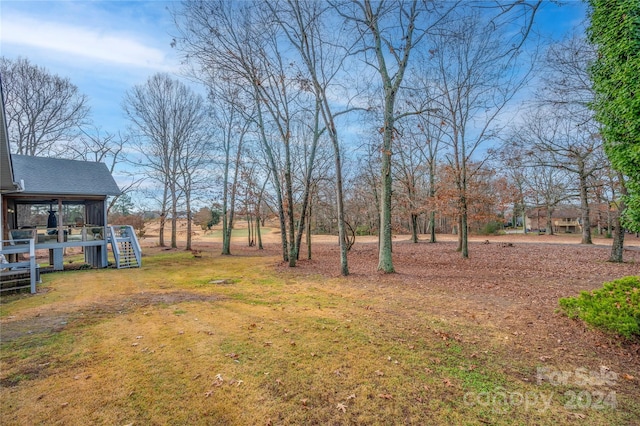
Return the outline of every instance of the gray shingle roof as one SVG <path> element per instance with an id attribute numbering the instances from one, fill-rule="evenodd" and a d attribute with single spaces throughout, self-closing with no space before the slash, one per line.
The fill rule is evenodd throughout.
<path id="1" fill-rule="evenodd" d="M 62 159 L 19 155 L 11 155 L 13 165 L 14 179 L 18 182 L 24 179 L 24 194 L 79 195 L 97 196 L 120 195 L 120 190 L 105 164 L 101 163 Z"/>

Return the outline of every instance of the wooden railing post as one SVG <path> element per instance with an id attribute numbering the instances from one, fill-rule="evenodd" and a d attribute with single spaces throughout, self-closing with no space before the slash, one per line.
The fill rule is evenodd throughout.
<path id="1" fill-rule="evenodd" d="M 36 269 L 35 246 L 35 241 L 33 237 L 29 241 L 29 249 L 30 271 L 30 292 L 35 295 L 36 292 Z"/>

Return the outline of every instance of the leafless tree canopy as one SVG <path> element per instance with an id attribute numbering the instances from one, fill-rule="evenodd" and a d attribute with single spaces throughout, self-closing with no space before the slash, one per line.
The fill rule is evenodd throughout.
<path id="1" fill-rule="evenodd" d="M 197 174 L 202 168 L 208 152 L 207 112 L 202 97 L 194 93 L 183 83 L 172 78 L 166 74 L 159 73 L 149 78 L 145 84 L 133 87 L 127 94 L 123 103 L 124 110 L 132 125 L 132 133 L 136 141 L 139 152 L 145 160 L 141 164 L 153 178 L 162 184 L 161 204 L 162 208 L 161 216 L 164 220 L 169 209 L 172 217 L 171 237 L 171 247 L 177 247 L 176 223 L 179 200 L 183 199 L 189 205 L 194 184 L 198 181 Z M 164 222 L 161 229 L 161 244 L 164 244 Z"/>
<path id="2" fill-rule="evenodd" d="M 38 156 L 54 154 L 79 135 L 81 126 L 87 123 L 89 114 L 88 100 L 69 79 L 53 75 L 43 68 L 33 64 L 26 58 L 11 60 L 0 56 L 0 73 L 4 90 L 9 136 L 13 152 L 18 154 Z"/>
<path id="3" fill-rule="evenodd" d="M 236 167 L 243 170 L 240 176 L 257 186 L 255 173 L 269 176 L 264 199 L 279 215 L 284 259 L 294 265 L 303 226 L 311 209 L 332 223 L 322 225 L 339 235 L 344 244 L 345 226 L 358 230 L 360 221 L 366 219 L 366 232 L 377 232 L 380 238 L 379 269 L 392 273 L 391 235 L 396 227 L 409 227 L 417 243 L 419 231 L 430 231 L 435 242 L 435 228 L 458 230 L 462 255 L 467 258 L 467 231 L 478 228 L 478 223 L 502 217 L 509 202 L 524 217 L 526 203 L 545 204 L 549 210 L 568 199 L 567 168 L 560 170 L 561 159 L 548 151 L 543 155 L 556 165 L 536 175 L 512 174 L 494 168 L 502 158 L 506 170 L 515 169 L 491 147 L 506 137 L 507 117 L 517 117 L 519 94 L 531 82 L 538 55 L 534 26 L 536 13 L 543 5 L 542 1 L 486 2 L 447 2 L 406 0 L 314 1 L 232 2 L 208 0 L 187 2 L 173 10 L 178 32 L 173 45 L 182 51 L 193 76 L 208 86 L 211 93 L 218 93 L 221 86 L 232 85 L 234 96 L 226 100 L 232 107 L 241 100 L 245 111 L 246 134 L 260 144 L 250 145 L 261 153 L 251 161 L 262 161 L 262 168 L 242 164 L 244 156 L 231 161 L 229 145 L 225 149 L 224 192 L 243 184 L 228 174 Z M 547 81 L 549 102 L 564 106 L 545 119 L 547 134 L 564 115 L 591 120 L 584 107 L 588 102 L 589 81 L 582 80 L 587 62 L 580 53 L 589 51 L 586 45 L 577 54 L 559 45 L 549 49 L 544 68 L 537 81 Z M 330 203 L 319 195 L 328 187 L 313 177 L 316 143 L 332 145 L 335 161 L 330 173 L 338 197 Z M 356 114 L 363 129 L 366 150 L 350 150 L 355 141 L 342 139 L 342 116 Z M 541 107 L 527 119 L 529 134 L 521 130 L 516 137 L 532 136 Z M 368 199 L 367 214 L 353 211 L 352 205 L 362 205 L 358 197 Z M 343 166 L 359 158 L 359 168 L 347 167 L 349 177 L 343 178 Z M 590 130 L 580 126 L 577 138 L 592 139 Z M 320 214 L 312 203 L 324 204 L 332 212 Z M 561 132 L 551 134 L 552 143 L 563 144 Z M 341 250 L 342 273 L 347 274 L 345 250 Z M 343 188 L 343 181 L 368 188 Z M 521 159 L 532 160 L 527 150 L 521 150 Z M 391 216 L 406 215 L 399 226 Z M 485 207 L 490 201 L 498 204 L 493 212 Z M 303 127 L 314 130 L 304 136 Z"/>
<path id="4" fill-rule="evenodd" d="M 7 96 L 15 100 L 10 124 L 16 143 L 14 151 L 34 154 L 54 152 L 60 142 L 75 157 L 107 162 L 113 170 L 117 162 L 135 159 L 161 212 L 160 245 L 164 245 L 164 221 L 172 221 L 171 246 L 177 246 L 176 219 L 206 204 L 221 212 L 224 254 L 231 254 L 231 232 L 235 224 L 247 221 L 249 245 L 261 246 L 260 230 L 267 219 L 279 230 L 283 260 L 295 267 L 305 233 L 309 259 L 313 232 L 337 234 L 340 247 L 340 273 L 348 275 L 347 251 L 355 234 L 378 235 L 378 270 L 393 273 L 392 233 L 409 233 L 416 244 L 424 233 L 436 243 L 436 231 L 458 233 L 461 256 L 468 257 L 468 235 L 472 232 L 495 232 L 505 227 L 551 233 L 560 230 L 553 215 L 572 210 L 581 212 L 578 217 L 561 219 L 583 234 L 582 243 L 589 243 L 591 230 L 612 233 L 624 179 L 610 170 L 590 105 L 593 95 L 587 71 L 594 52 L 580 35 L 543 46 L 543 36 L 534 29 L 537 12 L 548 4 L 541 1 L 310 0 L 241 1 L 201 0 L 175 3 L 171 6 L 177 31 L 171 46 L 181 53 L 187 76 L 205 89 L 207 102 L 178 79 L 161 73 L 130 89 L 122 103 L 132 128 L 122 136 L 86 127 L 86 101 L 68 81 L 52 76 L 25 61 L 2 61 L 3 73 L 23 76 L 13 81 L 34 81 L 32 92 L 66 103 L 63 109 L 52 102 L 39 108 L 61 113 L 54 131 L 37 129 L 29 115 L 15 113 L 22 104 L 16 85 L 7 85 Z"/>

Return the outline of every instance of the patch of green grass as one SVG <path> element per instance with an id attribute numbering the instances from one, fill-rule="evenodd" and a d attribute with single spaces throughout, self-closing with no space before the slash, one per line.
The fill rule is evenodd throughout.
<path id="1" fill-rule="evenodd" d="M 77 340 L 73 334 L 65 332 L 52 332 L 48 333 L 30 334 L 0 344 L 0 369 L 1 373 L 0 382 L 4 385 L 15 386 L 22 382 L 34 380 L 51 374 L 50 372 L 58 368 L 66 362 L 76 362 L 80 359 L 75 350 Z"/>
<path id="2" fill-rule="evenodd" d="M 237 301 L 244 302 L 253 305 L 270 306 L 274 305 L 272 301 L 266 301 L 263 299 L 259 299 L 254 296 L 247 294 L 243 292 L 235 292 L 226 294 L 226 296 Z"/>

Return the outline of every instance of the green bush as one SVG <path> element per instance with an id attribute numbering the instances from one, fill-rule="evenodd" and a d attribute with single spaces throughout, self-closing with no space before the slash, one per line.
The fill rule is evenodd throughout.
<path id="1" fill-rule="evenodd" d="M 640 276 L 629 276 L 613 281 L 604 283 L 603 288 L 589 292 L 584 290 L 578 297 L 561 298 L 558 303 L 569 318 L 579 318 L 589 324 L 607 331 L 614 332 L 627 338 L 640 337 Z"/>
<path id="2" fill-rule="evenodd" d="M 222 213 L 216 209 L 212 209 L 211 212 L 211 216 L 209 220 L 207 222 L 207 227 L 208 229 L 219 224 L 221 220 L 221 217 Z"/>
<path id="3" fill-rule="evenodd" d="M 497 235 L 499 230 L 501 230 L 502 226 L 499 222 L 493 221 L 486 223 L 483 227 L 479 229 L 478 234 L 481 235 Z"/>
<path id="4" fill-rule="evenodd" d="M 367 225 L 358 225 L 356 229 L 356 235 L 360 236 L 371 235 L 371 230 L 369 226 Z"/>

